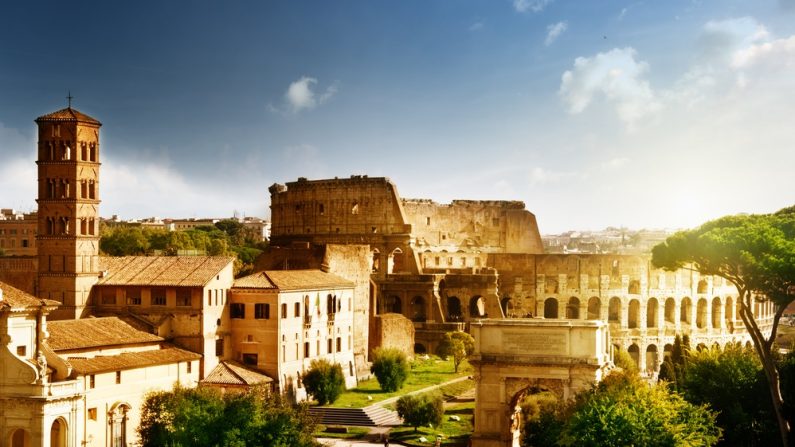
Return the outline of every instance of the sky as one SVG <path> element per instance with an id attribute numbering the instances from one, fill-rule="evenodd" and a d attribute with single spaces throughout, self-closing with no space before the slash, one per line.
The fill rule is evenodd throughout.
<path id="1" fill-rule="evenodd" d="M 132 2 L 7 2 L 0 17 L 0 207 L 28 211 L 36 209 L 35 117 L 66 107 L 68 91 L 74 96 L 73 107 L 101 121 L 101 215 L 123 218 L 269 216 L 269 186 L 303 177 L 314 179 L 365 175 L 390 177 L 403 198 L 429 198 L 444 204 L 454 199 L 520 200 L 536 215 L 542 234 L 618 226 L 633 228 L 687 228 L 726 214 L 771 212 L 795 203 L 795 0 L 601 1 L 530 0 L 280 1 L 142 1 Z"/>

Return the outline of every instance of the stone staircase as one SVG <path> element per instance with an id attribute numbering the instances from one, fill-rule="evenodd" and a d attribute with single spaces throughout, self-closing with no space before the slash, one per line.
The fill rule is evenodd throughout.
<path id="1" fill-rule="evenodd" d="M 361 426 L 395 426 L 400 425 L 402 421 L 396 412 L 388 410 L 378 405 L 372 405 L 364 408 L 346 408 L 312 407 L 309 410 L 310 414 L 317 419 L 319 424 L 328 425 Z"/>

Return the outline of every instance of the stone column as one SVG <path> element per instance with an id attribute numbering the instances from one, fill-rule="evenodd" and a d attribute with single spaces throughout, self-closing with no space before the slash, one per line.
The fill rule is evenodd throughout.
<path id="1" fill-rule="evenodd" d="M 648 313 L 647 314 L 648 306 L 647 308 L 648 303 L 644 304 L 642 300 L 638 300 L 639 304 L 639 315 L 638 328 L 644 330 L 644 331 L 648 329 L 647 325 L 647 321 Z"/>
<path id="2" fill-rule="evenodd" d="M 674 317 L 675 329 L 677 333 L 680 331 L 681 327 L 681 300 L 676 300 L 675 298 L 674 303 Z"/>
<path id="3" fill-rule="evenodd" d="M 724 304 L 721 299 L 718 304 L 719 307 L 718 312 L 719 324 L 717 329 L 724 331 L 726 327 L 725 320 L 725 304 Z"/>
<path id="4" fill-rule="evenodd" d="M 621 328 L 624 329 L 628 328 L 628 320 L 629 308 L 628 301 L 626 304 L 623 299 L 621 302 L 620 309 L 620 314 Z"/>
<path id="5" fill-rule="evenodd" d="M 581 298 L 580 300 L 579 309 L 579 319 L 586 320 L 588 317 L 588 301 Z"/>

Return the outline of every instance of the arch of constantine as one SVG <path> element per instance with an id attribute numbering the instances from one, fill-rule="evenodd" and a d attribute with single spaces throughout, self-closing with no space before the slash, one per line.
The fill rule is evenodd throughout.
<path id="1" fill-rule="evenodd" d="M 470 328 L 475 341 L 475 348 L 470 360 L 475 370 L 476 392 L 475 423 L 474 432 L 471 438 L 473 447 L 493 447 L 509 445 L 518 446 L 522 417 L 519 405 L 526 394 L 541 391 L 550 391 L 563 400 L 601 380 L 611 365 L 611 345 L 608 325 L 601 321 L 576 321 L 533 319 L 485 319 L 472 322 Z"/>

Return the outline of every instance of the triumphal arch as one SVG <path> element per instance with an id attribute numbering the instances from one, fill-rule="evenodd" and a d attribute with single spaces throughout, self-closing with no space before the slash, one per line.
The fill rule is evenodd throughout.
<path id="1" fill-rule="evenodd" d="M 527 393 L 550 391 L 563 400 L 601 380 L 612 365 L 612 357 L 609 326 L 603 321 L 537 319 L 482 319 L 471 323 L 471 332 L 475 340 L 475 348 L 470 360 L 475 370 L 476 392 L 475 425 L 472 440 L 472 447 L 491 447 L 518 446 L 522 418 L 519 404 Z"/>

